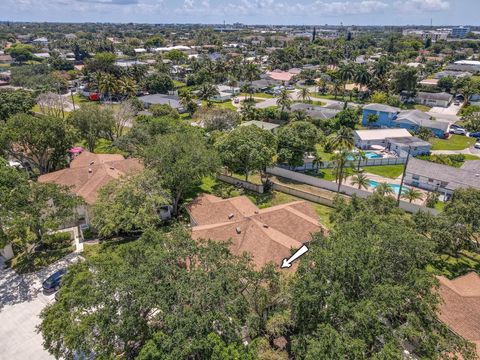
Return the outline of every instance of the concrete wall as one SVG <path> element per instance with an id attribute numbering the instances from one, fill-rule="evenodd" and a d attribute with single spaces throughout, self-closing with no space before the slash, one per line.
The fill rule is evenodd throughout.
<path id="1" fill-rule="evenodd" d="M 334 202 L 330 199 L 326 198 L 307 192 L 291 187 L 276 183 L 273 184 L 273 189 L 276 191 L 288 194 L 296 197 L 316 203 L 332 207 Z"/>
<path id="2" fill-rule="evenodd" d="M 242 187 L 248 190 L 256 192 L 262 194 L 264 190 L 263 185 L 259 185 L 255 184 L 232 177 L 223 174 L 219 174 L 218 176 L 217 174 L 217 179 L 219 180 L 238 187 Z"/>

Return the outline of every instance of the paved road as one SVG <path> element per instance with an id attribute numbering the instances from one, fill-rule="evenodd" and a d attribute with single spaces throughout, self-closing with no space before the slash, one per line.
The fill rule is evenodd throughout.
<path id="1" fill-rule="evenodd" d="M 449 107 L 445 108 L 441 107 L 435 107 L 431 108 L 428 114 L 435 118 L 439 120 L 443 120 L 447 121 L 451 123 L 454 123 L 460 120 L 460 117 L 458 116 L 457 115 L 460 110 L 462 105 L 455 105 L 453 102 Z"/>
<path id="2" fill-rule="evenodd" d="M 36 333 L 35 329 L 40 321 L 38 316 L 43 308 L 54 300 L 54 295 L 45 295 L 42 290 L 41 285 L 42 281 L 58 269 L 72 263 L 76 262 L 79 258 L 77 254 L 71 254 L 61 261 L 33 274 L 19 275 L 11 269 L 4 269 L 0 271 L 0 359 L 31 360 L 49 360 L 54 358 L 43 349 L 41 335 Z M 0 257 L 0 270 L 2 264 L 3 258 Z"/>

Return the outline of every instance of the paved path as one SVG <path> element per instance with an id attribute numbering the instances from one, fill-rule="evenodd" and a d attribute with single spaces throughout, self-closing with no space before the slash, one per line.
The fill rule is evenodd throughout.
<path id="1" fill-rule="evenodd" d="M 471 147 L 466 149 L 460 150 L 435 150 L 431 151 L 432 154 L 439 155 L 452 155 L 457 154 L 470 155 L 474 155 L 480 157 L 480 149 L 476 149 L 473 147 Z"/>
<path id="2" fill-rule="evenodd" d="M 54 300 L 54 294 L 48 295 L 43 293 L 41 283 L 51 274 L 61 268 L 78 261 L 79 257 L 77 254 L 70 254 L 62 260 L 36 273 L 20 275 L 10 269 L 2 269 L 3 260 L 0 256 L 0 359 L 31 360 L 45 360 L 54 358 L 43 349 L 41 335 L 36 333 L 35 329 L 40 321 L 38 316 L 43 308 Z"/>

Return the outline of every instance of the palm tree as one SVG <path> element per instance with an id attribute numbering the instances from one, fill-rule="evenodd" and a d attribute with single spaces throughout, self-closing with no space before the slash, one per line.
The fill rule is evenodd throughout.
<path id="1" fill-rule="evenodd" d="M 192 92 L 190 90 L 186 90 L 179 93 L 180 103 L 185 110 L 192 116 L 195 111 L 196 111 L 197 105 L 194 101 Z"/>
<path id="2" fill-rule="evenodd" d="M 343 85 L 341 79 L 334 77 L 332 81 L 332 87 L 334 94 L 334 98 L 337 99 L 338 94 L 341 93 L 343 97 Z"/>
<path id="3" fill-rule="evenodd" d="M 99 86 L 99 90 L 107 99 L 111 100 L 112 96 L 112 95 L 116 93 L 118 88 L 118 82 L 116 78 L 113 74 L 110 74 L 104 73 L 100 79 Z"/>
<path id="4" fill-rule="evenodd" d="M 234 88 L 237 87 L 238 83 L 237 79 L 234 76 L 230 75 L 228 77 L 228 82 L 227 80 L 228 86 L 230 86 L 231 87 L 232 95 L 234 95 Z"/>
<path id="5" fill-rule="evenodd" d="M 410 203 L 411 203 L 416 200 L 420 200 L 423 199 L 423 195 L 422 194 L 419 190 L 412 188 L 407 188 L 403 189 L 401 197 L 408 200 L 409 202 Z"/>
<path id="6" fill-rule="evenodd" d="M 370 185 L 370 181 L 366 175 L 362 173 L 358 173 L 352 177 L 351 181 L 351 185 L 357 185 L 359 190 L 363 188 L 367 190 Z"/>
<path id="7" fill-rule="evenodd" d="M 281 111 L 282 113 L 286 110 L 284 109 L 290 109 L 292 101 L 290 95 L 287 90 L 287 89 L 284 88 L 280 93 L 280 94 L 276 102 L 279 107 L 281 107 Z"/>
<path id="8" fill-rule="evenodd" d="M 329 139 L 329 143 L 332 149 L 337 150 L 352 150 L 354 147 L 354 140 L 353 131 L 349 128 L 345 127 L 341 127 L 337 132 L 337 133 L 332 135 Z"/>
<path id="9" fill-rule="evenodd" d="M 362 65 L 360 65 L 356 67 L 354 77 L 355 82 L 360 85 L 360 91 L 362 90 L 364 86 L 368 85 L 371 79 L 371 76 L 366 67 Z"/>
<path id="10" fill-rule="evenodd" d="M 318 174 L 320 166 L 324 165 L 323 164 L 322 154 L 317 150 L 316 150 L 314 154 L 314 158 L 312 164 L 315 168 L 315 172 Z"/>
<path id="11" fill-rule="evenodd" d="M 138 87 L 134 79 L 129 77 L 123 77 L 119 79 L 118 84 L 118 91 L 126 98 L 128 98 L 136 96 L 138 89 Z"/>
<path id="12" fill-rule="evenodd" d="M 300 91 L 300 96 L 303 102 L 311 103 L 311 94 L 310 90 L 306 87 L 303 87 Z"/>
<path id="13" fill-rule="evenodd" d="M 212 104 L 212 98 L 220 93 L 218 91 L 216 87 L 216 86 L 210 83 L 203 83 L 200 88 L 198 95 L 200 99 L 206 101 L 209 108 Z"/>
<path id="14" fill-rule="evenodd" d="M 362 160 L 366 160 L 367 159 L 366 154 L 364 151 L 360 150 L 355 154 L 355 158 L 358 160 L 357 165 L 357 173 L 359 173 L 361 172 L 361 168 L 360 165 Z"/>
<path id="15" fill-rule="evenodd" d="M 248 63 L 245 67 L 244 72 L 244 78 L 248 81 L 250 85 L 250 89 L 253 89 L 252 83 L 260 76 L 260 71 L 256 64 L 252 63 Z M 249 97 L 253 98 L 253 93 L 251 92 Z"/>
<path id="16" fill-rule="evenodd" d="M 348 159 L 348 158 L 350 154 L 349 152 L 345 150 L 341 150 L 334 155 L 333 160 L 335 164 L 334 168 L 336 181 L 338 185 L 337 191 L 339 194 L 341 186 L 344 180 L 348 177 L 348 173 L 345 169 L 347 165 Z"/>
<path id="17" fill-rule="evenodd" d="M 345 91 L 346 91 L 346 86 L 348 82 L 348 81 L 352 80 L 355 74 L 355 71 L 354 67 L 350 64 L 345 64 L 341 65 L 338 71 L 338 74 L 340 78 L 343 82 Z"/>
<path id="18" fill-rule="evenodd" d="M 249 101 L 243 101 L 240 112 L 243 121 L 248 121 L 257 120 L 258 118 L 258 111 L 255 107 L 253 102 Z"/>
<path id="19" fill-rule="evenodd" d="M 375 193 L 379 194 L 382 196 L 394 195 L 395 193 L 393 189 L 388 183 L 385 182 L 379 183 L 375 189 Z"/>

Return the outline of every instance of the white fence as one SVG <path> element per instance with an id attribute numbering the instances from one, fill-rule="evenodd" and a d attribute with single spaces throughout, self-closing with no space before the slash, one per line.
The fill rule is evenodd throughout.
<path id="1" fill-rule="evenodd" d="M 407 157 L 393 157 L 391 158 L 385 158 L 358 160 L 351 160 L 347 161 L 347 167 L 353 167 L 377 166 L 398 165 L 402 165 L 406 163 Z M 335 168 L 335 162 L 331 161 L 325 161 L 318 165 L 313 162 L 313 160 L 309 160 L 305 162 L 304 161 L 304 165 L 298 167 L 292 168 L 287 165 L 283 164 L 279 164 L 279 167 L 286 168 L 295 171 L 305 171 L 319 169 Z"/>
<path id="2" fill-rule="evenodd" d="M 316 187 L 334 192 L 336 192 L 339 184 L 303 174 L 278 167 L 268 168 L 266 173 L 280 177 L 306 184 Z M 428 212 L 434 214 L 439 214 L 436 210 L 403 201 L 400 201 L 400 208 L 410 213 L 416 213 L 420 211 Z M 372 195 L 372 192 L 362 190 L 346 185 L 342 185 L 340 189 L 340 193 L 350 196 L 355 195 L 362 198 L 366 198 Z"/>

